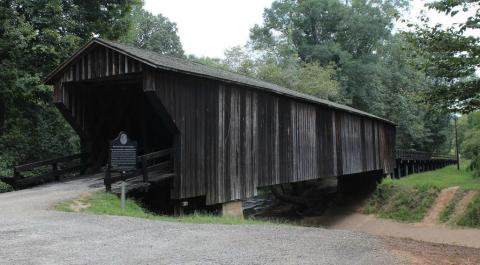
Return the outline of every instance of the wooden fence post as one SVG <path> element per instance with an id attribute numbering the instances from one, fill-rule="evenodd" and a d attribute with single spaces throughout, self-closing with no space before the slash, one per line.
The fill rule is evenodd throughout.
<path id="1" fill-rule="evenodd" d="M 142 171 L 143 181 L 144 183 L 148 182 L 148 171 L 147 162 L 145 157 L 142 157 L 141 159 L 141 163 Z"/>

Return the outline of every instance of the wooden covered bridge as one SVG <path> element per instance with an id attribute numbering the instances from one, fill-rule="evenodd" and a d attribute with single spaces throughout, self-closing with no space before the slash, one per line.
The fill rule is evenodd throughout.
<path id="1" fill-rule="evenodd" d="M 171 150 L 171 158 L 160 162 L 171 165 L 171 200 L 181 200 L 197 197 L 204 197 L 206 206 L 245 199 L 256 194 L 257 188 L 285 183 L 307 181 L 326 177 L 347 176 L 362 178 L 393 173 L 395 165 L 395 124 L 387 120 L 355 109 L 233 73 L 100 39 L 93 39 L 48 76 L 46 83 L 54 86 L 54 102 L 65 118 L 80 136 L 82 152 L 88 153 L 86 160 L 92 170 L 99 170 L 107 164 L 108 142 L 121 131 L 125 131 L 138 142 L 139 153 L 145 159 L 159 150 Z"/>
<path id="2" fill-rule="evenodd" d="M 221 70 L 100 39 L 93 39 L 48 76 L 46 83 L 54 86 L 54 102 L 63 115 L 80 136 L 82 152 L 90 154 L 87 159 L 93 170 L 101 168 L 107 161 L 108 141 L 116 137 L 119 131 L 127 131 L 139 144 L 140 155 L 166 149 L 172 150 L 171 158 L 173 175 L 171 198 L 182 199 L 204 196 L 208 205 L 244 199 L 255 195 L 258 187 L 316 179 L 324 177 L 350 175 L 365 173 L 381 175 L 393 172 L 394 164 L 395 126 L 392 122 L 352 108 L 293 91 L 265 82 Z"/>

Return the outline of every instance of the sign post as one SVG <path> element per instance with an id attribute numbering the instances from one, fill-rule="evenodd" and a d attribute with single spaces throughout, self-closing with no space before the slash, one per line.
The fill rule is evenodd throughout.
<path id="1" fill-rule="evenodd" d="M 110 163 L 111 171 L 120 172 L 121 174 L 121 207 L 123 211 L 125 208 L 125 178 L 127 172 L 136 170 L 137 158 L 137 141 L 131 141 L 126 133 L 122 131 L 115 139 L 111 141 L 110 146 Z"/>

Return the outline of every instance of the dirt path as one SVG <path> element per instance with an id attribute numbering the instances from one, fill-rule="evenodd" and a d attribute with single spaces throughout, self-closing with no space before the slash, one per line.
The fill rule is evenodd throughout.
<path id="1" fill-rule="evenodd" d="M 468 191 L 459 202 L 458 202 L 453 215 L 453 218 L 457 219 L 461 218 L 460 217 L 465 211 L 469 203 L 474 199 L 478 192 L 479 191 Z"/>
<path id="2" fill-rule="evenodd" d="M 433 225 L 437 223 L 441 212 L 447 206 L 451 199 L 452 199 L 459 188 L 460 187 L 457 186 L 448 188 L 442 190 L 438 196 L 434 204 L 425 217 L 422 222 L 424 224 L 429 225 L 427 224 Z"/>
<path id="3" fill-rule="evenodd" d="M 411 264 L 416 265 L 475 265 L 480 264 L 480 256 L 479 249 L 473 248 L 456 246 L 434 243 L 428 243 L 414 240 L 388 237 L 384 237 L 383 240 L 386 246 L 398 254 L 408 259 Z"/>
<path id="4" fill-rule="evenodd" d="M 480 229 L 472 229 L 452 228 L 444 225 L 416 223 L 402 223 L 387 219 L 378 218 L 373 215 L 366 215 L 347 208 L 338 207 L 329 211 L 321 217 L 313 217 L 304 219 L 304 225 L 321 226 L 333 229 L 343 229 L 364 232 L 375 235 L 403 238 L 408 238 L 427 242 L 445 244 L 477 248 L 480 248 Z"/>
<path id="5" fill-rule="evenodd" d="M 366 215 L 358 212 L 359 208 L 347 208 L 338 207 L 329 211 L 321 217 L 304 218 L 304 225 L 322 226 L 333 229 L 341 229 L 364 232 L 382 237 L 387 248 L 408 260 L 410 264 L 419 265 L 455 265 L 460 264 L 469 265 L 480 264 L 480 229 L 471 229 L 451 228 L 444 225 L 439 225 L 430 221 L 426 222 L 412 224 L 395 222 L 391 220 L 378 218 L 373 215 Z M 439 206 L 448 204 L 448 197 L 452 196 L 451 191 L 443 193 L 444 198 L 438 201 L 437 209 L 431 212 L 431 220 L 437 220 L 434 216 L 438 216 L 441 211 Z"/>

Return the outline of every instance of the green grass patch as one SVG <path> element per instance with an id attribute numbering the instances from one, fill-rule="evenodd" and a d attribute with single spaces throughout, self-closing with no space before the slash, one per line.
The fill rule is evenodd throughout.
<path id="1" fill-rule="evenodd" d="M 458 189 L 455 194 L 454 196 L 440 214 L 439 218 L 439 222 L 446 223 L 451 220 L 453 216 L 452 216 L 458 203 L 463 197 L 466 193 L 466 191 L 461 189 Z"/>
<path id="2" fill-rule="evenodd" d="M 283 223 L 276 220 L 267 221 L 252 219 L 244 219 L 232 217 L 228 217 L 206 214 L 194 214 L 175 217 L 174 216 L 158 215 L 147 211 L 138 204 L 135 200 L 129 199 L 126 200 L 125 209 L 122 209 L 120 205 L 120 199 L 114 194 L 102 192 L 96 192 L 80 200 L 82 203 L 90 206 L 80 211 L 94 214 L 124 216 L 173 222 L 210 224 L 227 224 L 231 225 L 250 224 L 279 224 Z M 62 202 L 56 205 L 55 210 L 72 212 L 73 211 L 71 207 L 73 200 Z"/>
<path id="3" fill-rule="evenodd" d="M 396 185 L 406 187 L 417 187 L 425 185 L 433 186 L 441 189 L 455 186 L 459 186 L 464 189 L 480 189 L 480 178 L 475 178 L 472 173 L 473 172 L 468 170 L 469 161 L 462 161 L 460 169 L 458 171 L 456 165 L 451 165 L 437 170 L 413 174 L 403 178 L 394 180 L 390 179 L 386 179 L 385 182 L 393 183 Z"/>
<path id="4" fill-rule="evenodd" d="M 440 189 L 434 186 L 428 185 L 424 185 L 413 187 L 408 187 L 396 185 L 390 182 L 384 182 L 377 187 L 377 189 L 367 201 L 363 211 L 368 214 L 375 214 L 382 218 L 386 218 L 406 222 L 417 222 L 423 219 L 437 197 Z"/>
<path id="5" fill-rule="evenodd" d="M 465 212 L 462 216 L 457 223 L 457 225 L 469 227 L 480 228 L 480 193 L 475 196 L 475 197 L 469 204 Z"/>
<path id="6" fill-rule="evenodd" d="M 8 184 L 1 181 L 0 182 L 0 193 L 2 193 L 9 192 L 14 190 L 12 186 Z"/>

